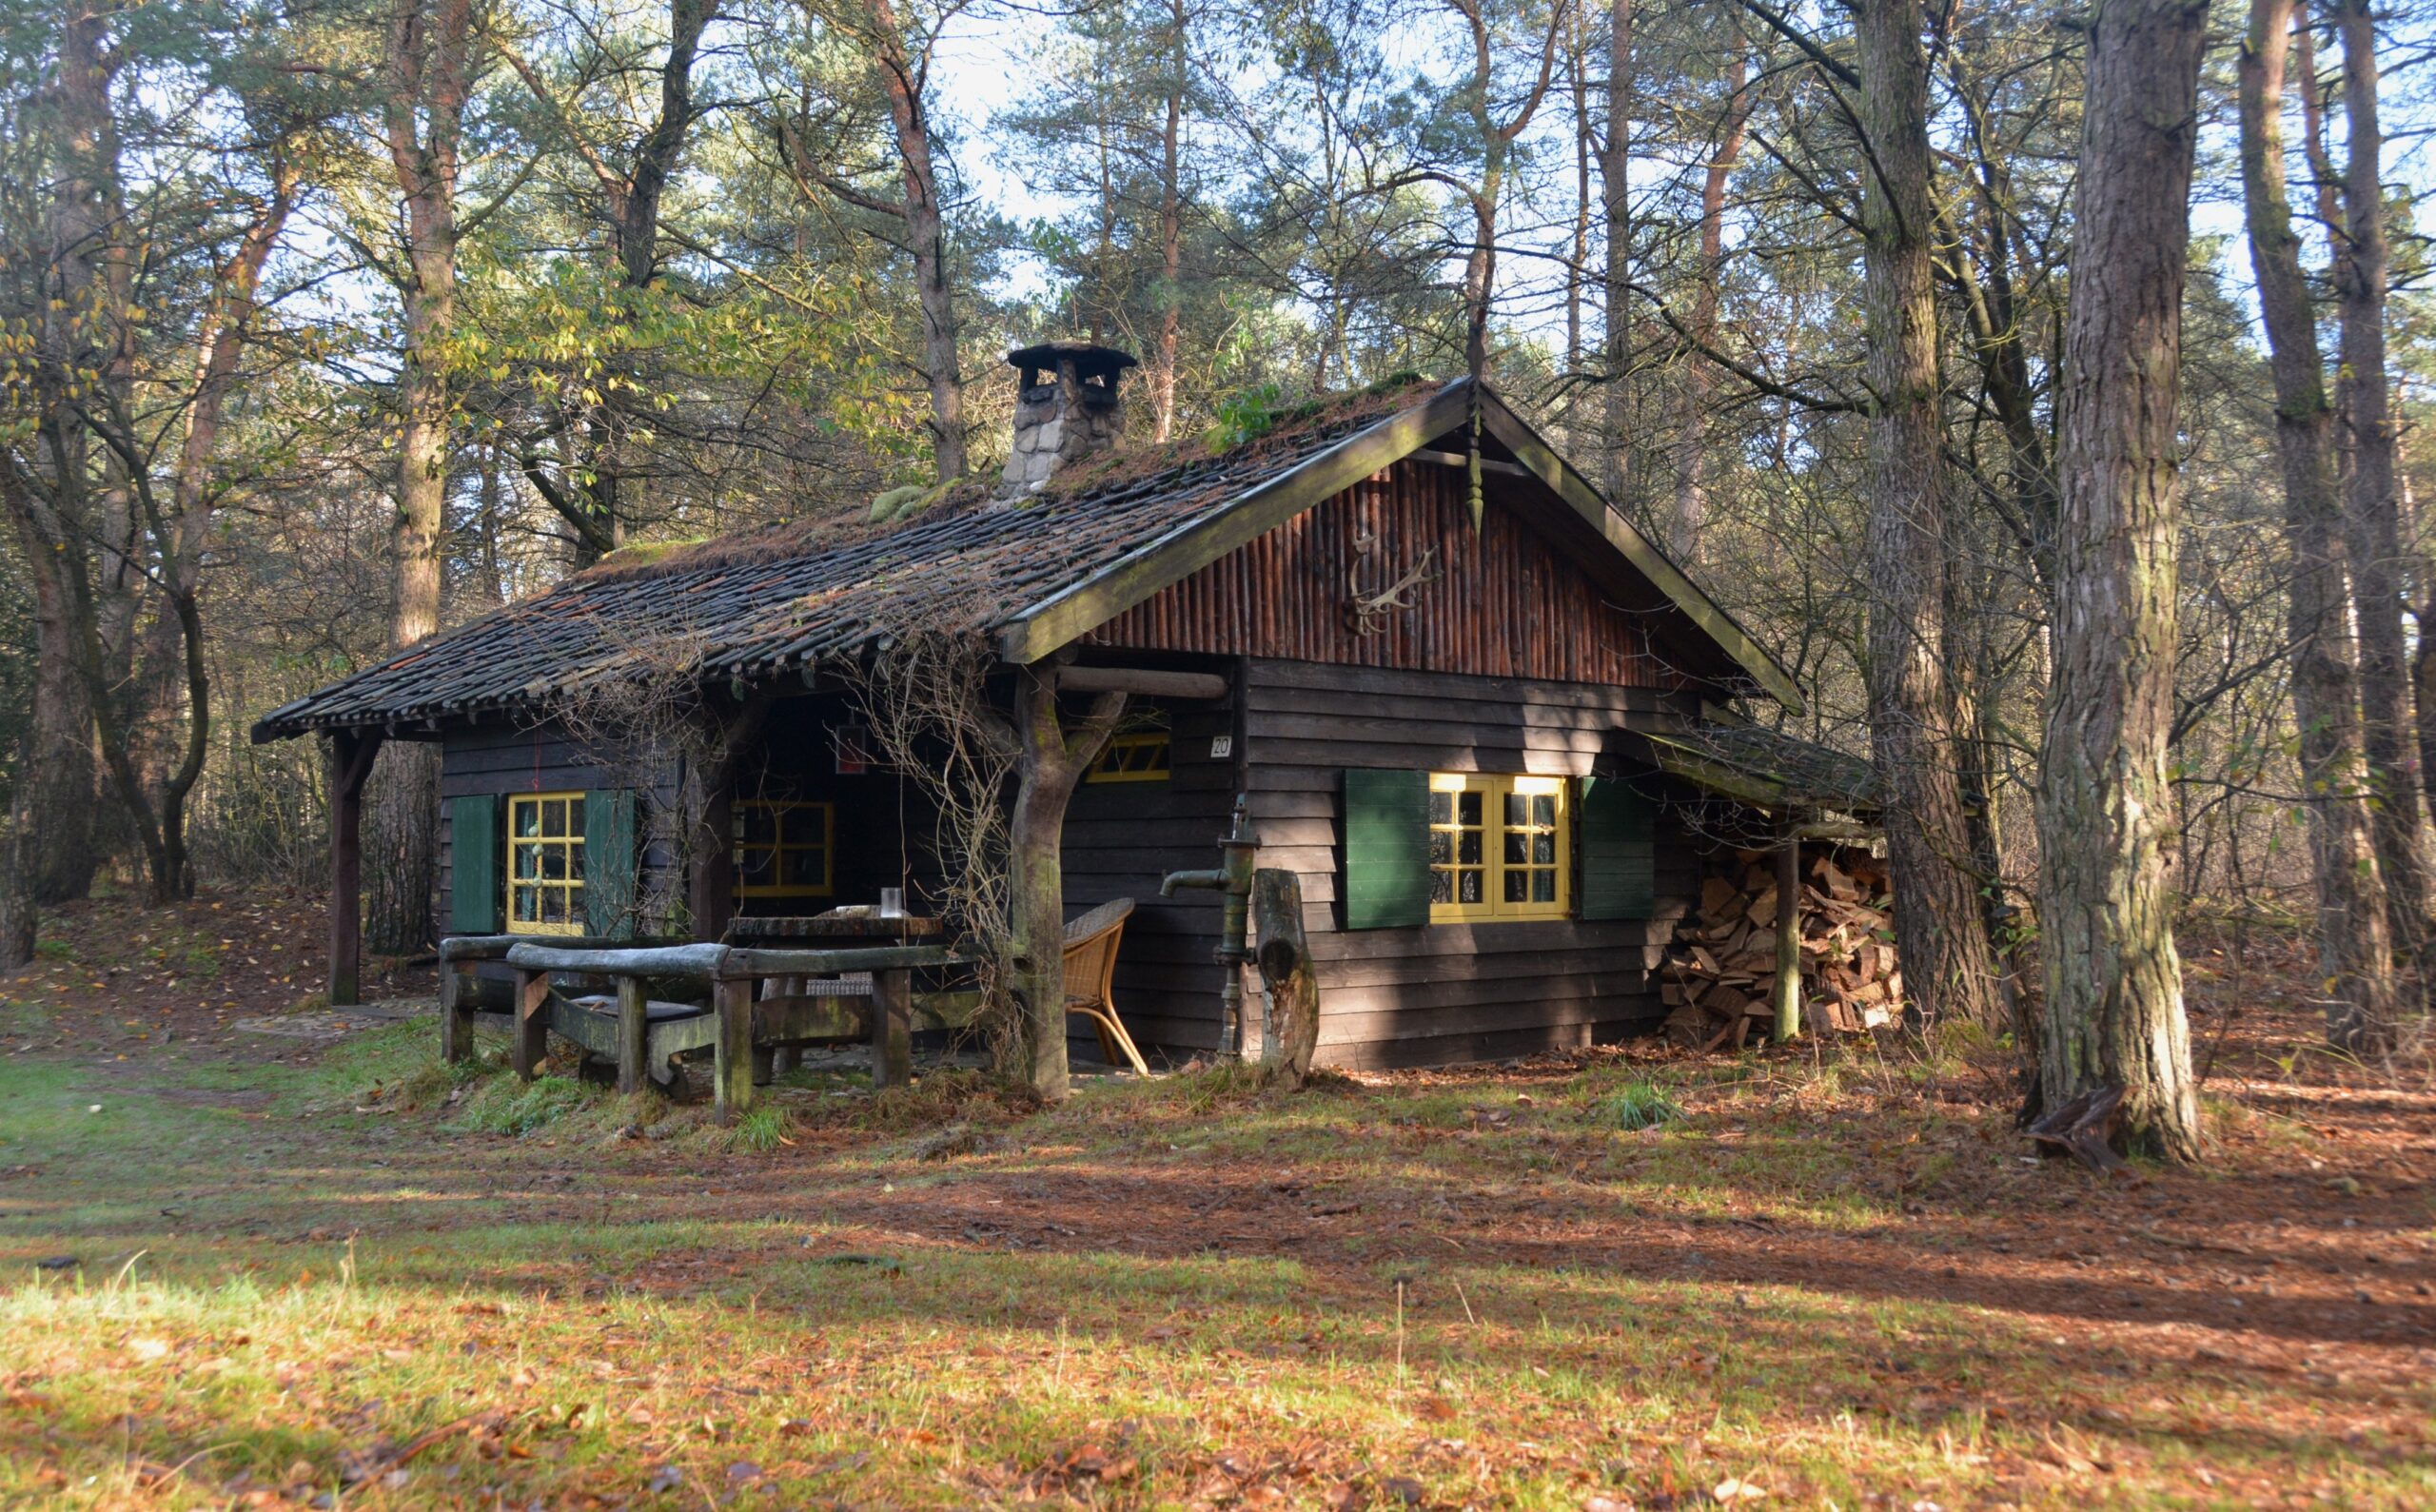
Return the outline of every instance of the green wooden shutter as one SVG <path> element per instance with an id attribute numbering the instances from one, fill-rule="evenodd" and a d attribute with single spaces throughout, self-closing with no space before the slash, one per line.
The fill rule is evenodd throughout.
<path id="1" fill-rule="evenodd" d="M 1580 916 L 1587 921 L 1649 918 L 1655 908 L 1655 851 L 1656 805 L 1618 778 L 1583 778 L 1579 787 Z"/>
<path id="2" fill-rule="evenodd" d="M 457 934 L 494 934 L 501 932 L 503 907 L 501 866 L 504 849 L 501 824 L 501 799 L 495 794 L 462 795 L 450 801 L 451 872 L 450 930 Z"/>
<path id="3" fill-rule="evenodd" d="M 1429 921 L 1428 775 L 1424 772 L 1349 769 L 1344 772 L 1345 812 L 1345 861 L 1341 888 L 1346 930 L 1358 930 L 1424 925 Z"/>
<path id="4" fill-rule="evenodd" d="M 585 904 L 588 933 L 600 937 L 630 937 L 635 932 L 634 905 L 638 894 L 638 851 L 636 821 L 636 795 L 632 789 L 588 791 L 584 795 Z"/>

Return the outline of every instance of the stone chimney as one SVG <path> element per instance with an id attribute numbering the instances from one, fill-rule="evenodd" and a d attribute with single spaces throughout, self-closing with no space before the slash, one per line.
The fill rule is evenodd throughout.
<path id="1" fill-rule="evenodd" d="M 1138 363 L 1133 355 L 1080 340 L 1045 342 L 1009 352 L 1007 362 L 1020 372 L 1020 386 L 1014 414 L 1012 446 L 997 496 L 1008 500 L 1040 490 L 1066 465 L 1117 446 L 1123 431 L 1122 406 L 1118 392 L 1119 374 Z"/>

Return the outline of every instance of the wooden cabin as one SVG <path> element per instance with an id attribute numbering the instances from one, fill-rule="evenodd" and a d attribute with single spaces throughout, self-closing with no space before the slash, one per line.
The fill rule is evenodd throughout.
<path id="1" fill-rule="evenodd" d="M 1160 895 L 1165 874 L 1212 866 L 1238 794 L 1259 842 L 1258 864 L 1298 873 L 1321 989 L 1320 1064 L 1365 1069 L 1495 1058 L 1630 1035 L 1663 1017 L 1652 967 L 1716 853 L 1821 810 L 1865 806 L 1866 767 L 1727 714 L 1736 699 L 1799 706 L 1795 686 L 1766 652 L 1496 395 L 1470 381 L 1409 384 L 1313 403 L 1234 445 L 1113 450 L 1124 354 L 1062 343 L 1012 354 L 1026 380 L 1007 480 L 880 523 L 798 524 L 607 562 L 273 712 L 255 738 L 326 735 L 334 760 L 333 996 L 352 992 L 354 810 L 369 751 L 382 738 L 437 741 L 442 751 L 441 916 L 449 933 L 684 933 L 716 939 L 733 912 L 803 913 L 936 885 L 920 785 L 877 760 L 855 677 L 866 658 L 910 625 L 979 637 L 1003 669 L 1056 667 L 1062 689 L 1134 688 L 1130 717 L 1075 793 L 1063 833 L 1069 914 L 1119 896 L 1138 901 L 1117 965 L 1115 1000 L 1138 1041 L 1176 1056 L 1219 1049 L 1218 900 L 1207 891 Z M 671 669 L 710 719 L 758 699 L 768 710 L 750 741 L 719 761 L 604 750 L 595 692 Z M 689 857 L 679 794 L 708 781 L 730 846 Z M 580 740 L 564 715 L 592 708 Z M 1799 793 L 1771 768 L 1809 774 Z"/>

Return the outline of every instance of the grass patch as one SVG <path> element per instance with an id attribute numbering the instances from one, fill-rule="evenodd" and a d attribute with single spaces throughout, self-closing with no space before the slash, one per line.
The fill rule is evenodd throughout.
<path id="1" fill-rule="evenodd" d="M 1600 1125 L 1627 1131 L 1637 1131 L 1681 1120 L 1685 1115 L 1683 1108 L 1665 1090 L 1651 1080 L 1637 1080 L 1593 1105 L 1594 1117 Z"/>
<path id="2" fill-rule="evenodd" d="M 723 1141 L 725 1149 L 732 1152 L 769 1154 L 791 1143 L 792 1119 L 784 1109 L 765 1104 L 748 1109 L 727 1132 Z"/>
<path id="3" fill-rule="evenodd" d="M 511 1077 L 492 1077 L 462 1100 L 448 1127 L 458 1131 L 521 1137 L 555 1125 L 599 1099 L 599 1093 L 576 1078 L 545 1075 L 525 1083 Z"/>

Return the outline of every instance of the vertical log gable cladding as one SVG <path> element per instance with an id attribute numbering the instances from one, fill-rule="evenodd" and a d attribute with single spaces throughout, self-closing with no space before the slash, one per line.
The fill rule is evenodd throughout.
<path id="1" fill-rule="evenodd" d="M 1616 604 L 1598 583 L 1493 494 L 1481 528 L 1472 529 L 1464 471 L 1442 463 L 1407 460 L 1354 485 L 1112 619 L 1087 638 L 1089 643 L 1140 649 L 1245 655 L 1340 664 L 1657 689 L 1691 687 L 1693 678 L 1670 663 L 1643 617 Z M 1383 605 L 1365 616 L 1358 604 L 1409 579 L 1399 607 Z"/>

